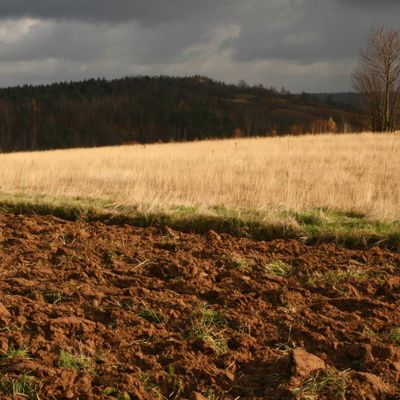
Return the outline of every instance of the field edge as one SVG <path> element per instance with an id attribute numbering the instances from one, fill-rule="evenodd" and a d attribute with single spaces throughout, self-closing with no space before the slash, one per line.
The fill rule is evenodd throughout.
<path id="1" fill-rule="evenodd" d="M 148 210 L 135 207 L 119 207 L 109 201 L 83 198 L 50 198 L 43 196 L 14 195 L 0 194 L 0 212 L 8 212 L 26 214 L 51 215 L 68 220 L 100 221 L 109 224 L 128 224 L 140 227 L 154 226 L 159 227 L 168 227 L 185 232 L 192 232 L 202 234 L 212 230 L 218 233 L 227 233 L 235 236 L 251 238 L 257 240 L 290 239 L 297 239 L 307 243 L 330 242 L 349 248 L 368 248 L 374 246 L 384 247 L 391 250 L 400 251 L 400 222 L 372 221 L 358 214 L 323 210 L 272 212 L 265 213 L 249 210 L 234 210 L 220 206 L 204 211 L 194 207 L 178 206 L 165 210 Z"/>

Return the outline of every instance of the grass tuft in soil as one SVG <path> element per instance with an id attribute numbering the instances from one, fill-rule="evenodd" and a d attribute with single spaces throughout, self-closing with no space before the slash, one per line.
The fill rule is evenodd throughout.
<path id="1" fill-rule="evenodd" d="M 190 331 L 189 332 L 189 337 L 198 339 L 203 341 L 214 351 L 216 355 L 223 355 L 229 351 L 227 341 L 223 334 L 226 328 L 228 322 L 224 315 L 211 309 L 211 308 L 204 306 L 199 313 L 192 318 Z"/>
<path id="2" fill-rule="evenodd" d="M 303 383 L 301 387 L 297 388 L 292 391 L 296 399 L 303 400 L 318 400 L 321 396 L 325 396 L 324 398 L 335 400 L 342 400 L 346 398 L 345 396 L 348 384 L 348 371 L 341 372 L 333 368 L 330 368 L 322 371 L 318 371 L 310 378 Z"/>
<path id="3" fill-rule="evenodd" d="M 94 363 L 93 358 L 86 354 L 82 350 L 76 351 L 68 347 L 68 349 L 64 349 L 60 352 L 58 364 L 60 368 L 63 368 L 68 370 L 72 370 L 92 372 L 94 369 Z"/>
<path id="4" fill-rule="evenodd" d="M 207 306 L 206 306 L 202 309 L 201 314 L 201 320 L 202 324 L 207 326 L 222 327 L 228 326 L 228 320 L 224 314 L 220 312 L 216 311 L 211 308 Z"/>
<path id="5" fill-rule="evenodd" d="M 399 347 L 400 345 L 400 327 L 395 327 L 391 332 L 390 336 L 393 342 L 394 341 Z"/>
<path id="6" fill-rule="evenodd" d="M 226 261 L 223 267 L 224 269 L 231 270 L 249 271 L 250 267 L 249 261 L 244 258 L 236 256 L 237 255 L 227 255 L 226 257 Z"/>
<path id="7" fill-rule="evenodd" d="M 37 399 L 36 390 L 35 378 L 27 373 L 26 373 L 17 378 L 9 378 L 5 377 L 4 379 L 0 381 L 0 392 L 7 396 L 19 396 L 30 400 Z"/>
<path id="8" fill-rule="evenodd" d="M 138 316 L 139 316 L 147 321 L 151 323 L 161 323 L 165 322 L 165 319 L 163 315 L 150 307 L 144 303 L 143 303 L 140 308 L 138 312 Z"/>
<path id="9" fill-rule="evenodd" d="M 147 373 L 141 372 L 138 376 L 139 381 L 143 384 L 145 390 L 151 394 L 153 398 L 159 400 L 163 399 L 163 396 L 160 388 L 157 384 L 153 377 Z"/>
<path id="10" fill-rule="evenodd" d="M 180 399 L 183 394 L 185 390 L 185 385 L 182 379 L 176 374 L 175 369 L 173 365 L 169 365 L 167 369 L 167 379 L 169 384 L 171 388 L 171 391 L 168 396 L 168 399 L 175 400 L 176 400 Z"/>
<path id="11" fill-rule="evenodd" d="M 262 271 L 267 274 L 272 275 L 284 277 L 287 277 L 291 275 L 293 271 L 293 266 L 290 264 L 280 260 L 275 260 L 261 266 Z"/>
<path id="12" fill-rule="evenodd" d="M 45 291 L 41 293 L 45 301 L 50 304 L 55 304 L 53 305 L 60 303 L 64 300 L 64 295 L 62 292 L 58 291 Z"/>
<path id="13" fill-rule="evenodd" d="M 350 269 L 346 270 L 335 270 L 329 271 L 323 274 L 319 273 L 313 274 L 309 279 L 309 284 L 325 284 L 330 286 L 334 286 L 343 282 L 354 280 L 364 280 L 369 278 L 369 276 L 364 270 L 360 269 Z"/>
<path id="14" fill-rule="evenodd" d="M 117 388 L 113 387 L 107 387 L 107 388 L 103 390 L 103 394 L 110 396 L 117 399 L 118 400 L 131 400 L 131 399 L 130 395 L 126 392 L 125 391 L 123 392 L 119 391 Z"/>
<path id="15" fill-rule="evenodd" d="M 32 358 L 30 356 L 28 347 L 24 347 L 16 348 L 12 346 L 7 350 L 9 351 L 2 353 L 4 354 L 2 357 L 9 360 L 14 359 L 28 359 Z"/>

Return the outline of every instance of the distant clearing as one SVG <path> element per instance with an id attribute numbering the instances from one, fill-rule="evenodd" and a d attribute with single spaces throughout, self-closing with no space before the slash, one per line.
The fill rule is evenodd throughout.
<path id="1" fill-rule="evenodd" d="M 198 215 L 240 217 L 252 214 L 263 221 L 284 223 L 296 228 L 299 223 L 316 224 L 320 218 L 331 223 L 339 214 L 344 218 L 358 218 L 390 224 L 400 219 L 400 134 L 356 134 L 245 139 L 146 145 L 130 145 L 114 147 L 6 154 L 0 154 L 0 202 L 29 201 L 36 203 L 56 201 L 72 204 L 89 204 L 99 209 L 148 213 L 177 213 L 181 216 Z"/>

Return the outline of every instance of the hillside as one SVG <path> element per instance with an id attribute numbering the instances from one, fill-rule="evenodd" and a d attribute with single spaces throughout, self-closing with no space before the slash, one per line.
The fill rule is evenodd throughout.
<path id="1" fill-rule="evenodd" d="M 327 122 L 330 118 L 334 119 L 338 131 L 362 130 L 363 126 L 362 119 L 350 106 L 324 105 L 324 99 L 313 97 L 312 101 L 301 96 L 282 93 L 259 86 L 254 87 L 230 85 L 199 76 L 181 78 L 165 77 L 132 77 L 108 81 L 104 79 L 93 79 L 79 82 L 59 83 L 49 85 L 6 88 L 0 90 L 0 150 L 4 152 L 12 151 L 78 147 L 90 147 L 137 142 L 141 143 L 200 140 L 206 138 L 242 136 L 259 136 L 289 134 L 300 134 L 306 132 L 322 133 L 334 129 Z"/>
<path id="2" fill-rule="evenodd" d="M 304 94 L 300 95 L 299 101 L 303 101 L 305 99 L 319 103 L 325 104 L 329 106 L 337 107 L 356 108 L 360 105 L 361 99 L 361 94 L 354 92 L 345 92 L 331 93 L 323 92 L 325 93 Z"/>

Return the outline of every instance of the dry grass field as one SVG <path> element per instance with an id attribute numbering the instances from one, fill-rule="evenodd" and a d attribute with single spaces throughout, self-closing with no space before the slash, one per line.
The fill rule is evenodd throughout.
<path id="1" fill-rule="evenodd" d="M 400 134 L 377 135 L 360 134 L 244 139 L 171 144 L 135 145 L 101 148 L 6 154 L 0 155 L 0 190 L 3 195 L 44 196 L 52 198 L 79 198 L 105 201 L 116 206 L 136 207 L 140 210 L 165 211 L 177 206 L 194 207 L 197 212 L 212 212 L 213 207 L 224 207 L 228 209 L 248 209 L 265 212 L 300 211 L 319 209 L 359 213 L 371 219 L 390 221 L 398 220 L 400 215 Z"/>

